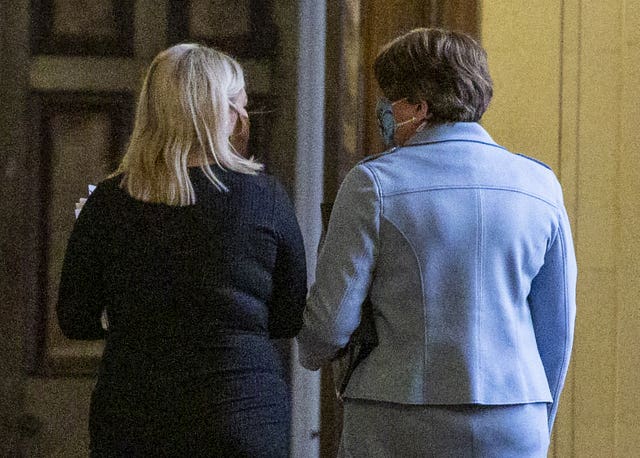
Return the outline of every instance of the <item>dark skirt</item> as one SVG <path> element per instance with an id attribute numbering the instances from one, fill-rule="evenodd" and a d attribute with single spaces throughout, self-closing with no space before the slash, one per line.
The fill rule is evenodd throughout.
<path id="1" fill-rule="evenodd" d="M 244 380 L 226 381 L 224 385 L 218 384 L 184 390 L 176 389 L 172 392 L 154 389 L 154 395 L 134 398 L 118 392 L 94 393 L 90 414 L 91 457 L 289 457 L 290 411 L 288 388 L 284 382 L 270 377 L 266 374 L 255 374 Z"/>
<path id="2" fill-rule="evenodd" d="M 288 457 L 290 437 L 290 390 L 272 343 L 262 335 L 223 335 L 214 337 L 199 345 L 182 346 L 174 341 L 167 340 L 163 349 L 156 341 L 153 353 L 144 350 L 152 345 L 134 347 L 131 343 L 107 346 L 91 402 L 89 426 L 91 457 Z"/>
<path id="3" fill-rule="evenodd" d="M 547 419 L 547 403 L 538 403 L 498 406 L 474 405 L 452 405 L 446 406 L 424 405 L 408 405 L 353 399 L 346 399 L 344 406 L 344 422 L 339 457 L 365 457 L 369 458 L 384 457 L 453 457 L 546 458 L 549 445 L 549 435 Z"/>

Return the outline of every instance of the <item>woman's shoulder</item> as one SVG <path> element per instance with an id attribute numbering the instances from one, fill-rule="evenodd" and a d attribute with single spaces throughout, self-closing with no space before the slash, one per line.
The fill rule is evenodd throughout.
<path id="1" fill-rule="evenodd" d="M 106 198 L 116 190 L 119 188 L 120 179 L 119 176 L 113 176 L 113 175 L 105 178 L 95 184 L 88 184 L 89 194 L 92 200 L 102 200 Z"/>
<path id="2" fill-rule="evenodd" d="M 105 190 L 115 190 L 120 189 L 120 185 L 122 180 L 122 173 L 110 175 L 105 178 L 101 181 L 99 183 L 97 187 L 101 188 Z"/>
<path id="3" fill-rule="evenodd" d="M 103 201 L 111 201 L 120 197 L 122 197 L 123 190 L 121 187 L 122 174 L 110 175 L 99 182 L 91 194 L 91 196 L 94 200 Z"/>
<path id="4" fill-rule="evenodd" d="M 234 184 L 246 187 L 250 190 L 259 194 L 266 198 L 273 196 L 276 198 L 282 198 L 287 193 L 280 179 L 273 174 L 268 172 L 259 172 L 255 174 L 246 174 L 237 172 L 232 174 L 233 178 Z M 224 177 L 222 177 L 223 183 L 224 181 Z"/>

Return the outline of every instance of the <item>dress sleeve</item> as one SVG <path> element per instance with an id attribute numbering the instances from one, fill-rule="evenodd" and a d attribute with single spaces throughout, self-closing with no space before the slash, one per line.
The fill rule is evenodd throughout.
<path id="1" fill-rule="evenodd" d="M 104 266 L 107 261 L 108 235 L 108 206 L 104 185 L 99 185 L 89 197 L 77 219 L 67 245 L 62 269 L 56 310 L 59 325 L 64 335 L 70 339 L 93 340 L 104 338 L 106 334 L 101 325 L 101 316 L 105 303 L 103 281 Z"/>
<path id="2" fill-rule="evenodd" d="M 277 240 L 277 249 L 275 265 L 273 275 L 273 286 L 272 295 L 268 305 L 269 309 L 269 317 L 268 326 L 270 337 L 275 338 L 290 338 L 295 336 L 300 330 L 302 323 L 302 315 L 305 304 L 307 289 L 307 280 L 306 261 L 303 240 L 293 206 L 283 187 L 276 180 L 275 187 L 274 212 L 274 224 Z"/>
<path id="3" fill-rule="evenodd" d="M 381 205 L 378 188 L 374 176 L 365 165 L 359 165 L 350 171 L 340 188 L 333 207 L 325 239 L 318 259 L 315 284 L 311 288 L 305 311 L 303 328 L 297 338 L 299 346 L 299 358 L 301 365 L 311 370 L 316 370 L 335 355 L 338 350 L 346 346 L 352 334 L 360 323 L 362 305 L 367 296 L 373 275 L 377 248 Z"/>
<path id="4" fill-rule="evenodd" d="M 549 431 L 551 431 L 558 407 L 559 399 L 567 373 L 574 335 L 574 326 L 576 311 L 576 287 L 577 269 L 572 237 L 566 210 L 562 207 L 560 212 L 559 223 L 555 237 L 548 248 L 543 265 L 533 281 L 529 297 L 529 302 L 538 349 L 540 354 L 553 400 L 548 406 L 548 417 Z"/>

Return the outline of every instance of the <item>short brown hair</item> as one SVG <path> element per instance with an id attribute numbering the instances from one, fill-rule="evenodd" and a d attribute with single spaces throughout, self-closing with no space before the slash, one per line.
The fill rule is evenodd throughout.
<path id="1" fill-rule="evenodd" d="M 486 52 L 472 37 L 463 33 L 434 28 L 418 28 L 387 43 L 377 56 L 374 65 L 375 77 L 384 95 L 392 101 L 406 98 L 412 103 L 417 103 L 421 100 L 427 101 L 431 115 L 430 123 L 458 122 L 478 122 L 487 108 L 493 94 L 492 82 L 488 69 Z"/>

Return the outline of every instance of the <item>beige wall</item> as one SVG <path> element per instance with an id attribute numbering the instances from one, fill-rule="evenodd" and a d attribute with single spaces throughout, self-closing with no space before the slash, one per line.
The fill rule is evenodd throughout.
<path id="1" fill-rule="evenodd" d="M 640 203 L 640 133 L 635 124 L 640 117 L 640 0 L 539 0 L 535 2 L 507 0 L 483 0 L 481 40 L 488 51 L 496 96 L 483 122 L 496 140 L 513 150 L 539 158 L 553 167 L 562 182 L 576 245 L 579 269 L 576 338 L 569 377 L 562 400 L 550 457 L 621 457 L 640 456 L 640 309 L 637 303 L 640 299 Z"/>

